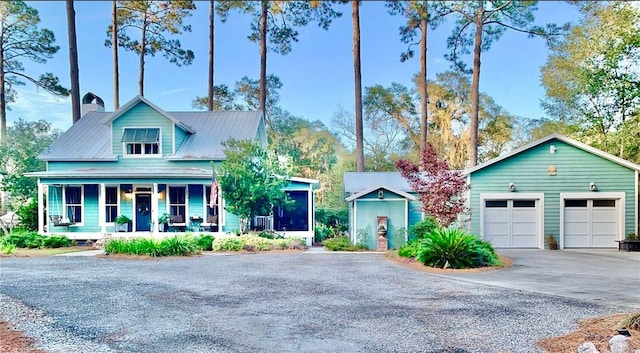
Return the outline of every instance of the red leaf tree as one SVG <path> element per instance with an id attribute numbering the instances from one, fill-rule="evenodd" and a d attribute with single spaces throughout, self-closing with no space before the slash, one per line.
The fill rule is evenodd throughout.
<path id="1" fill-rule="evenodd" d="M 466 179 L 461 171 L 454 171 L 450 169 L 448 163 L 437 156 L 435 148 L 428 142 L 426 146 L 421 152 L 419 164 L 406 159 L 396 160 L 395 165 L 400 171 L 402 176 L 406 179 L 413 190 L 417 193 L 424 212 L 433 217 L 443 226 L 447 226 L 456 220 L 458 215 L 466 210 L 464 193 L 469 189 Z"/>

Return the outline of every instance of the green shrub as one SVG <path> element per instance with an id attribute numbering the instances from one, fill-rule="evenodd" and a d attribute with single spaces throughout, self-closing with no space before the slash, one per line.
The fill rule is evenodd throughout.
<path id="1" fill-rule="evenodd" d="M 244 245 L 242 239 L 239 237 L 222 237 L 218 238 L 215 238 L 212 243 L 212 251 L 239 251 L 243 249 Z"/>
<path id="2" fill-rule="evenodd" d="M 280 239 L 284 238 L 284 236 L 274 231 L 268 230 L 265 230 L 258 232 L 257 235 L 262 238 L 269 239 Z"/>
<path id="3" fill-rule="evenodd" d="M 314 229 L 314 241 L 320 243 L 329 236 L 329 228 L 324 224 L 316 221 Z"/>
<path id="4" fill-rule="evenodd" d="M 398 255 L 402 257 L 411 258 L 415 258 L 417 255 L 418 251 L 420 247 L 420 241 L 416 239 L 413 239 L 398 249 Z"/>
<path id="5" fill-rule="evenodd" d="M 6 238 L 3 241 L 14 245 L 18 248 L 38 248 L 42 246 L 44 237 L 36 232 L 28 231 L 15 231 L 4 237 Z"/>
<path id="6" fill-rule="evenodd" d="M 330 238 L 323 241 L 323 246 L 332 251 L 356 251 L 366 249 L 366 246 L 363 244 L 352 244 L 347 236 L 340 236 L 338 237 Z"/>
<path id="7" fill-rule="evenodd" d="M 46 248 L 54 248 L 67 247 L 71 246 L 72 242 L 69 238 L 63 235 L 62 236 L 52 235 L 51 236 L 47 236 L 42 239 L 42 246 Z"/>
<path id="8" fill-rule="evenodd" d="M 450 267 L 456 269 L 500 265 L 499 259 L 490 243 L 481 240 L 460 230 L 454 229 L 436 229 L 426 235 L 424 239 L 420 240 L 418 252 L 415 259 L 428 266 L 442 268 Z"/>
<path id="9" fill-rule="evenodd" d="M 30 231 L 36 231 L 38 228 L 38 208 L 37 199 L 33 198 L 30 202 L 26 204 L 19 207 L 16 211 L 16 213 L 20 219 L 19 228 Z"/>
<path id="10" fill-rule="evenodd" d="M 196 243 L 199 249 L 203 251 L 211 251 L 212 249 L 212 245 L 214 238 L 212 235 L 200 235 L 200 236 L 196 238 Z"/>
<path id="11" fill-rule="evenodd" d="M 339 233 L 347 230 L 348 221 L 349 217 L 347 208 L 328 208 L 316 207 L 315 212 L 315 216 L 316 222 L 323 224 L 329 228 L 335 228 L 336 232 Z"/>
<path id="12" fill-rule="evenodd" d="M 428 215 L 425 219 L 415 224 L 409 228 L 410 239 L 422 239 L 426 237 L 430 233 L 435 230 L 441 228 L 436 219 Z"/>

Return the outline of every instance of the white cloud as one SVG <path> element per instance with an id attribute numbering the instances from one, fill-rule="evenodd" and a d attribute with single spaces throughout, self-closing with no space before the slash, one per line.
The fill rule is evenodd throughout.
<path id="1" fill-rule="evenodd" d="M 181 93 L 186 92 L 186 89 L 177 87 L 179 88 L 176 88 L 164 91 L 161 92 L 162 95 L 172 95 Z"/>
<path id="2" fill-rule="evenodd" d="M 42 90 L 18 88 L 16 102 L 10 103 L 8 107 L 12 110 L 7 110 L 7 120 L 9 124 L 21 118 L 27 121 L 35 121 L 43 119 L 51 123 L 54 128 L 58 128 L 64 131 L 70 127 L 72 123 L 71 108 L 70 97 L 56 97 Z"/>

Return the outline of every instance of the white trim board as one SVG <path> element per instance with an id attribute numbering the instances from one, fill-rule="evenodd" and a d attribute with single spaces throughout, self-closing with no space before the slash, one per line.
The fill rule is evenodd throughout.
<path id="1" fill-rule="evenodd" d="M 480 193 L 480 203 L 479 207 L 480 211 L 480 233 L 479 235 L 481 239 L 485 239 L 484 232 L 484 205 L 486 200 L 520 200 L 524 199 L 531 200 L 537 200 L 536 210 L 537 214 L 536 215 L 537 229 L 536 242 L 539 249 L 544 249 L 544 212 L 545 208 L 544 199 L 544 193 L 522 193 L 509 192 L 505 193 Z"/>
<path id="2" fill-rule="evenodd" d="M 624 239 L 625 223 L 626 199 L 625 192 L 566 192 L 560 193 L 559 202 L 560 217 L 559 224 L 560 229 L 559 242 L 559 249 L 564 249 L 564 213 L 565 209 L 564 204 L 564 199 L 585 199 L 589 200 L 600 199 L 613 199 L 617 200 L 618 224 L 617 228 L 616 240 Z"/>

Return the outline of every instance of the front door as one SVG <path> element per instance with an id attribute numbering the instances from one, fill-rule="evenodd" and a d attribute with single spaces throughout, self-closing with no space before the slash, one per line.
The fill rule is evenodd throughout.
<path id="1" fill-rule="evenodd" d="M 151 231 L 151 194 L 136 194 L 136 227 L 135 231 Z"/>

